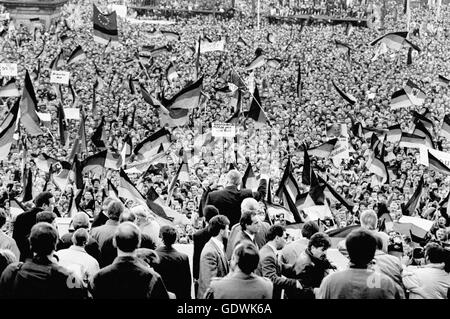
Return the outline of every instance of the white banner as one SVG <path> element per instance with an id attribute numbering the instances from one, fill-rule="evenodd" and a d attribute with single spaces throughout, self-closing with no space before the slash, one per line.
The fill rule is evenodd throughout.
<path id="1" fill-rule="evenodd" d="M 121 5 L 111 4 L 110 7 L 111 11 L 115 11 L 119 17 L 124 18 L 126 18 L 127 14 L 127 7 L 125 5 Z"/>
<path id="2" fill-rule="evenodd" d="M 51 114 L 49 113 L 44 113 L 36 112 L 41 121 L 46 122 L 51 122 Z"/>
<path id="3" fill-rule="evenodd" d="M 66 119 L 80 120 L 80 110 L 77 108 L 65 108 L 64 111 Z"/>
<path id="4" fill-rule="evenodd" d="M 8 12 L 0 14 L 0 21 L 9 20 L 10 18 L 10 14 Z"/>
<path id="5" fill-rule="evenodd" d="M 234 137 L 236 134 L 235 130 L 235 126 L 233 124 L 225 123 L 212 123 L 212 130 L 211 132 L 213 137 Z"/>
<path id="6" fill-rule="evenodd" d="M 50 80 L 51 83 L 54 83 L 68 85 L 70 76 L 70 72 L 66 71 L 57 71 L 53 70 L 51 73 Z"/>
<path id="7" fill-rule="evenodd" d="M 0 63 L 0 76 L 17 76 L 18 72 L 17 65 L 16 63 Z"/>
<path id="8" fill-rule="evenodd" d="M 219 41 L 213 42 L 208 42 L 202 41 L 200 47 L 200 53 L 203 53 L 217 51 L 224 51 L 225 41 L 224 39 Z"/>
<path id="9" fill-rule="evenodd" d="M 332 158 L 333 162 L 336 167 L 340 165 L 342 158 L 346 160 L 350 158 L 349 151 L 349 145 L 348 138 L 346 137 L 340 137 L 337 142 L 333 150 L 330 155 L 331 159 Z"/>
<path id="10" fill-rule="evenodd" d="M 312 206 L 305 208 L 303 208 L 303 210 L 308 216 L 308 220 L 314 221 L 319 219 L 323 221 L 326 217 L 333 218 L 332 214 L 328 206 L 326 205 L 315 205 L 317 206 Z"/>
<path id="11" fill-rule="evenodd" d="M 439 160 L 447 166 L 450 167 L 450 153 L 448 153 L 428 148 L 424 146 L 420 147 L 420 164 L 427 166 L 429 166 L 428 157 L 428 151 Z"/>

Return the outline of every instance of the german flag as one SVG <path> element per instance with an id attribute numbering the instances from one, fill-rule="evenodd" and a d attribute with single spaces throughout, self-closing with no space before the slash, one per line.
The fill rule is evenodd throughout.
<path id="1" fill-rule="evenodd" d="M 413 134 L 420 136 L 425 138 L 425 145 L 430 148 L 435 149 L 435 146 L 432 137 L 430 133 L 425 127 L 422 122 L 418 121 L 415 121 L 415 128 Z"/>
<path id="2" fill-rule="evenodd" d="M 422 195 L 424 181 L 423 176 L 422 176 L 416 189 L 414 193 L 407 203 L 402 208 L 403 215 L 410 216 L 414 215 L 416 209 L 419 203 L 419 201 Z"/>
<path id="3" fill-rule="evenodd" d="M 246 71 L 250 71 L 260 67 L 264 65 L 266 62 L 266 58 L 262 55 L 260 55 L 256 57 L 255 58 L 246 68 Z"/>
<path id="4" fill-rule="evenodd" d="M 75 49 L 71 54 L 67 62 L 68 66 L 69 65 L 73 63 L 77 63 L 85 59 L 86 59 L 86 55 L 83 50 L 80 44 Z"/>
<path id="5" fill-rule="evenodd" d="M 392 32 L 394 33 L 389 33 L 377 39 L 370 43 L 371 46 L 373 46 L 380 42 L 385 43 L 387 47 L 393 50 L 398 51 L 402 48 L 405 42 L 408 32 Z"/>
<path id="6" fill-rule="evenodd" d="M 268 123 L 268 120 L 262 108 L 261 99 L 260 99 L 258 87 L 255 84 L 255 90 L 253 94 L 253 98 L 250 107 L 249 111 L 244 112 L 245 116 L 254 120 L 255 127 L 261 127 Z"/>
<path id="7" fill-rule="evenodd" d="M 106 15 L 101 13 L 95 4 L 93 6 L 93 16 L 94 32 L 93 30 L 94 37 L 94 41 L 102 44 L 107 45 L 109 41 L 115 42 L 119 42 L 118 36 L 117 19 L 117 15 L 115 11 L 111 13 Z"/>
<path id="8" fill-rule="evenodd" d="M 414 134 L 410 134 L 403 131 L 399 146 L 401 147 L 412 148 L 421 148 L 422 145 L 426 145 L 426 141 L 425 137 L 419 136 Z"/>
<path id="9" fill-rule="evenodd" d="M 446 165 L 443 163 L 428 151 L 427 150 L 428 156 L 429 168 L 438 172 L 439 173 L 447 175 L 450 174 L 450 168 Z"/>
<path id="10" fill-rule="evenodd" d="M 402 134 L 401 125 L 399 124 L 398 124 L 388 127 L 388 131 L 386 135 L 386 140 L 392 143 L 396 143 L 400 141 Z"/>
<path id="11" fill-rule="evenodd" d="M 411 112 L 414 121 L 419 121 L 424 125 L 427 130 L 432 131 L 433 129 L 433 124 L 432 120 L 421 114 L 415 111 L 413 111 Z M 427 114 L 426 112 L 425 114 Z"/>
<path id="12" fill-rule="evenodd" d="M 444 118 L 444 120 L 441 128 L 440 135 L 441 136 L 445 137 L 448 140 L 450 140 L 450 114 L 446 114 Z"/>
<path id="13" fill-rule="evenodd" d="M 36 112 L 37 101 L 34 90 L 32 82 L 30 77 L 28 71 L 26 71 L 25 79 L 25 83 L 22 95 L 20 102 L 21 116 L 20 120 L 22 124 L 29 134 L 34 136 L 44 134 L 40 126 L 41 122 Z"/>
<path id="14" fill-rule="evenodd" d="M 252 167 L 251 163 L 249 162 L 245 171 L 244 175 L 242 179 L 242 184 L 241 189 L 246 189 L 244 188 L 250 189 L 252 190 L 257 188 L 258 186 L 258 182 Z"/>
<path id="15" fill-rule="evenodd" d="M 341 97 L 349 103 L 349 104 L 354 105 L 356 102 L 357 104 L 357 99 L 348 93 L 343 92 L 336 84 L 333 79 L 333 81 L 332 82 L 334 87 Z"/>
<path id="16" fill-rule="evenodd" d="M 82 161 L 82 174 L 84 174 L 87 172 L 92 171 L 97 174 L 100 175 L 102 174 L 105 168 L 105 163 L 107 155 L 108 150 L 105 150 L 88 157 Z"/>
<path id="17" fill-rule="evenodd" d="M 308 154 L 306 145 L 304 143 L 303 147 L 304 151 L 304 159 L 302 175 L 302 183 L 305 185 L 311 185 L 311 166 L 310 159 Z"/>
<path id="18" fill-rule="evenodd" d="M 1 125 L 2 130 L 0 133 L 0 160 L 2 161 L 7 160 L 10 150 L 11 146 L 14 141 L 13 137 L 16 129 L 16 125 L 19 109 L 19 99 L 16 102 L 9 112 L 9 113 Z"/>
<path id="19" fill-rule="evenodd" d="M 420 106 L 424 104 L 426 97 L 426 93 L 422 90 L 415 84 L 410 80 L 408 80 L 404 89 L 404 90 L 412 104 L 418 106 Z"/>
<path id="20" fill-rule="evenodd" d="M 396 110 L 402 108 L 408 107 L 412 105 L 413 105 L 407 94 L 404 89 L 401 89 L 401 90 L 394 92 L 391 98 L 391 108 L 392 110 Z"/>
<path id="21" fill-rule="evenodd" d="M 11 78 L 11 80 L 7 82 L 4 86 L 0 87 L 0 98 L 3 97 L 15 97 L 20 96 L 20 94 L 16 84 L 15 78 Z"/>
<path id="22" fill-rule="evenodd" d="M 175 109 L 193 109 L 197 107 L 199 103 L 200 96 L 203 86 L 203 77 L 202 77 L 192 84 L 186 87 L 176 94 L 169 100 L 163 100 L 163 104 L 166 108 Z"/>
<path id="23" fill-rule="evenodd" d="M 438 75 L 438 81 L 441 83 L 445 85 L 449 85 L 450 83 L 450 78 L 445 77 L 441 75 Z"/>
<path id="24" fill-rule="evenodd" d="M 162 128 L 140 142 L 136 146 L 133 152 L 138 158 L 144 159 L 148 159 L 152 157 L 158 153 L 160 148 L 161 144 L 166 145 L 170 144 L 170 132 L 163 128 Z"/>
<path id="25" fill-rule="evenodd" d="M 328 158 L 333 150 L 338 140 L 337 137 L 326 142 L 321 145 L 314 148 L 308 149 L 308 152 L 307 150 L 309 156 L 314 156 L 322 158 Z"/>

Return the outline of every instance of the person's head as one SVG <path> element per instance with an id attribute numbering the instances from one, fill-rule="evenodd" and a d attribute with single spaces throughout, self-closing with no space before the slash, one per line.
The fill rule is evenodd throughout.
<path id="1" fill-rule="evenodd" d="M 39 222 L 33 226 L 31 230 L 29 239 L 31 250 L 32 252 L 41 257 L 51 255 L 56 248 L 56 244 L 58 240 L 58 233 L 55 227 L 48 223 L 43 222 Z"/>
<path id="2" fill-rule="evenodd" d="M 331 241 L 328 235 L 324 233 L 316 233 L 311 237 L 309 242 L 308 245 L 308 249 L 312 255 L 313 256 L 318 259 L 325 259 L 327 250 L 329 249 L 331 245 Z"/>
<path id="3" fill-rule="evenodd" d="M 366 210 L 361 214 L 360 219 L 361 226 L 369 230 L 376 230 L 377 228 L 377 221 L 378 223 L 377 214 L 372 210 Z"/>
<path id="4" fill-rule="evenodd" d="M 240 220 L 241 229 L 250 233 L 251 234 L 256 234 L 258 231 L 259 226 L 259 221 L 255 212 L 251 211 L 247 211 L 242 213 Z"/>
<path id="5" fill-rule="evenodd" d="M 374 257 L 377 246 L 377 241 L 374 235 L 373 236 L 369 230 L 361 228 L 354 230 L 347 236 L 345 243 L 349 256 L 351 262 L 358 268 L 366 268 L 369 263 L 371 262 Z"/>
<path id="6" fill-rule="evenodd" d="M 254 243 L 246 240 L 237 245 L 234 249 L 232 258 L 235 265 L 244 273 L 248 275 L 255 271 L 258 265 L 259 261 L 259 255 L 258 250 Z"/>
<path id="7" fill-rule="evenodd" d="M 117 200 L 113 200 L 108 206 L 108 218 L 111 220 L 115 221 L 119 221 L 120 216 L 123 212 L 125 208 L 122 202 L 121 202 Z"/>
<path id="8" fill-rule="evenodd" d="M 109 204 L 114 200 L 112 197 L 108 197 L 103 201 L 102 206 L 102 210 L 106 215 L 107 213 Z"/>
<path id="9" fill-rule="evenodd" d="M 309 239 L 315 234 L 319 232 L 319 228 L 318 224 L 314 221 L 309 221 L 305 223 L 301 231 L 302 236 L 307 239 Z"/>
<path id="10" fill-rule="evenodd" d="M 90 224 L 88 215 L 86 213 L 82 212 L 76 212 L 72 218 L 72 225 L 75 231 L 76 230 L 81 228 L 85 229 L 89 229 L 90 228 Z"/>
<path id="11" fill-rule="evenodd" d="M 445 228 L 438 228 L 436 231 L 436 239 L 440 241 L 446 241 L 448 240 L 448 236 L 447 232 Z"/>
<path id="12" fill-rule="evenodd" d="M 36 207 L 43 208 L 41 209 L 49 211 L 53 212 L 55 201 L 53 194 L 49 192 L 42 192 L 34 200 Z"/>
<path id="13" fill-rule="evenodd" d="M 236 187 L 240 185 L 242 181 L 242 176 L 240 172 L 236 170 L 233 170 L 229 171 L 226 177 L 226 180 L 227 186 L 236 186 Z"/>
<path id="14" fill-rule="evenodd" d="M 83 247 L 88 243 L 89 239 L 89 234 L 86 228 L 80 228 L 76 230 L 75 231 L 72 236 L 72 241 L 73 245 Z"/>
<path id="15" fill-rule="evenodd" d="M 166 247 L 170 247 L 176 242 L 177 238 L 177 232 L 175 228 L 170 226 L 162 226 L 160 230 L 160 236 L 163 242 Z"/>
<path id="16" fill-rule="evenodd" d="M 206 205 L 203 210 L 203 215 L 205 219 L 205 222 L 209 223 L 212 217 L 219 215 L 219 211 L 218 210 L 215 206 L 211 205 Z"/>
<path id="17" fill-rule="evenodd" d="M 230 222 L 228 218 L 226 216 L 222 215 L 218 215 L 213 217 L 210 221 L 209 226 L 209 231 L 212 237 L 215 237 L 228 238 L 229 226 Z"/>
<path id="18" fill-rule="evenodd" d="M 123 211 L 119 218 L 119 223 L 127 222 L 136 223 L 136 218 L 137 220 L 136 214 L 131 211 L 127 209 Z"/>
<path id="19" fill-rule="evenodd" d="M 424 251 L 425 259 L 426 263 L 437 264 L 444 263 L 446 262 L 446 258 L 445 249 L 440 245 L 436 243 L 432 242 L 433 243 L 429 243 L 425 246 Z"/>
<path id="20" fill-rule="evenodd" d="M 279 250 L 283 249 L 286 244 L 286 232 L 284 227 L 280 225 L 274 225 L 269 228 L 269 229 L 266 235 L 266 237 L 267 241 L 272 243 L 275 247 L 278 251 Z"/>
<path id="21" fill-rule="evenodd" d="M 141 240 L 141 233 L 140 229 L 136 225 L 131 222 L 122 222 L 118 227 L 115 233 L 113 241 L 114 246 L 120 251 L 126 253 L 132 253 L 140 246 Z"/>
<path id="22" fill-rule="evenodd" d="M 39 212 L 36 216 L 36 223 L 43 222 L 45 222 L 54 225 L 56 220 L 57 216 L 55 213 L 48 211 L 41 211 L 43 212 Z"/>
<path id="23" fill-rule="evenodd" d="M 146 208 L 142 205 L 138 205 L 138 206 L 133 207 L 129 210 L 136 215 L 136 221 L 137 225 L 140 225 L 144 223 L 148 220 L 149 216 L 149 213 Z"/>
<path id="24" fill-rule="evenodd" d="M 146 248 L 140 248 L 136 250 L 136 256 L 151 267 L 153 267 L 158 264 L 159 264 L 160 260 L 159 256 L 158 255 L 154 250 Z"/>
<path id="25" fill-rule="evenodd" d="M 18 261 L 16 257 L 12 251 L 8 249 L 0 249 L 0 277 L 5 269 L 8 265 Z"/>
<path id="26" fill-rule="evenodd" d="M 8 216 L 5 210 L 6 209 L 0 208 L 0 229 L 4 226 L 7 220 Z"/>

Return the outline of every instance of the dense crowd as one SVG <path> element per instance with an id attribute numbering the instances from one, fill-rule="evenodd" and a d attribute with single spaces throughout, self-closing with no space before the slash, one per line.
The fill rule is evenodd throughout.
<path id="1" fill-rule="evenodd" d="M 436 264 L 444 264 L 445 252 L 438 247 L 448 247 L 450 219 L 443 203 L 449 192 L 450 178 L 419 164 L 419 150 L 384 141 L 385 149 L 389 155 L 390 184 L 375 184 L 366 166 L 369 157 L 370 140 L 354 135 L 353 124 L 359 123 L 366 128 L 385 129 L 399 123 L 403 132 L 411 132 L 415 126 L 409 108 L 390 110 L 390 97 L 409 79 L 419 84 L 427 96 L 424 105 L 414 108 L 421 114 L 430 113 L 433 122 L 432 137 L 445 153 L 450 150 L 450 142 L 438 134 L 444 117 L 448 113 L 449 87 L 437 81 L 438 75 L 449 77 L 450 8 L 443 5 L 438 15 L 435 9 L 416 8 L 412 10 L 409 40 L 421 48 L 421 52 L 413 55 L 413 64 L 406 64 L 407 48 L 373 59 L 375 48 L 369 43 L 385 33 L 405 30 L 406 20 L 399 3 L 388 1 L 383 30 L 354 27 L 349 34 L 345 25 L 283 23 L 274 25 L 263 19 L 259 30 L 254 20 L 241 17 L 206 16 L 176 17 L 174 24 L 155 27 L 160 30 L 178 32 L 180 41 L 148 35 L 155 30 L 152 25 L 129 23 L 126 19 L 118 18 L 120 45 L 106 48 L 92 40 L 92 4 L 88 1 L 66 4 L 59 23 L 48 30 L 38 27 L 33 30 L 3 22 L 1 36 L 2 61 L 15 62 L 18 66 L 17 85 L 23 88 L 25 69 L 32 73 L 39 68 L 39 76 L 33 79 L 40 112 L 51 113 L 52 122 L 46 126 L 47 135 L 30 136 L 24 127 L 19 128 L 8 159 L 1 163 L 1 203 L 5 210 L 5 235 L 13 235 L 16 217 L 10 213 L 10 199 L 20 196 L 24 190 L 22 168 L 32 168 L 34 201 L 23 203 L 25 209 L 49 211 L 61 217 L 76 219 L 68 210 L 74 191 L 74 181 L 70 177 L 67 188 L 59 189 L 35 163 L 34 156 L 44 153 L 56 159 L 67 159 L 79 132 L 79 120 L 68 120 L 68 143 L 61 146 L 58 129 L 57 104 L 70 108 L 74 102 L 68 86 L 61 86 L 62 92 L 50 83 L 50 64 L 61 51 L 61 60 L 66 59 L 77 45 L 81 45 L 87 57 L 82 63 L 60 66 L 71 73 L 71 84 L 76 93 L 78 108 L 81 104 L 86 112 L 87 153 L 79 154 L 84 158 L 99 151 L 90 139 L 104 116 L 103 138 L 108 149 L 120 153 L 128 136 L 134 146 L 160 128 L 158 109 L 146 103 L 139 92 L 133 93 L 126 86 L 129 76 L 156 96 L 168 98 L 196 80 L 196 45 L 199 35 L 211 41 L 226 39 L 226 50 L 201 54 L 199 60 L 200 74 L 204 76 L 201 104 L 190 115 L 189 125 L 171 129 L 172 143 L 167 151 L 167 163 L 155 166 L 144 176 L 131 170 L 127 174 L 144 195 L 151 185 L 165 202 L 170 203 L 171 208 L 188 217 L 191 223 L 166 229 L 168 248 L 176 241 L 187 244 L 194 240 L 194 233 L 206 225 L 204 210 L 209 192 L 222 189 L 231 180 L 227 174 L 231 163 L 242 173 L 250 161 L 257 176 L 269 175 L 270 182 L 266 191 L 273 195 L 278 187 L 289 157 L 301 191 L 306 193 L 310 187 L 300 184 L 303 168 L 303 143 L 310 149 L 328 140 L 327 126 L 345 122 L 350 138 L 350 158 L 335 166 L 331 158 L 311 158 L 314 170 L 342 196 L 355 204 L 351 212 L 337 202 L 329 202 L 334 219 L 333 228 L 362 224 L 362 212 L 387 210 L 396 222 L 402 217 L 401 207 L 412 197 L 423 175 L 424 190 L 414 216 L 434 221 L 434 225 L 426 238 L 429 245 L 421 256 L 415 246 L 409 250 L 411 237 L 391 235 L 390 241 L 400 240 L 405 254 L 403 265 L 432 254 Z M 109 192 L 108 181 L 118 186 L 118 170 L 105 169 L 101 174 L 89 172 L 84 178 L 86 185 L 79 205 L 91 220 L 82 221 L 83 228 L 93 227 L 91 233 L 74 230 L 74 246 L 88 246 L 90 238 L 97 242 L 97 269 L 111 264 L 117 253 L 111 243 L 120 222 L 126 223 L 122 230 L 126 237 L 147 234 L 147 245 L 139 249 L 165 247 L 159 237 L 160 230 L 150 212 L 129 200 L 116 212 L 107 199 Z M 242 109 L 248 109 L 252 98 L 249 87 L 257 86 L 270 125 L 256 127 L 251 119 L 244 119 L 237 127 L 237 139 L 214 139 L 199 148 L 194 146 L 197 136 L 210 133 L 211 122 L 226 122 L 233 114 L 230 94 L 217 89 L 226 86 L 231 72 L 246 84 L 242 94 Z M 179 182 L 169 193 L 169 185 L 181 162 L 180 149 L 189 154 L 194 148 L 198 158 L 189 162 L 190 182 Z M 281 62 L 278 67 L 266 65 L 248 73 L 245 68 L 254 59 L 257 48 L 269 58 L 278 58 Z M 270 242 L 281 250 L 286 233 L 282 228 L 262 226 L 269 235 L 261 244 Z M 160 47 L 164 45 L 171 47 L 167 54 L 148 59 L 135 57 L 146 46 Z M 105 244 L 95 229 L 95 220 L 110 218 L 115 226 L 106 232 L 110 241 Z M 298 278 L 283 288 L 297 288 L 292 297 L 304 294 L 298 262 L 297 272 L 288 276 Z M 332 80 L 359 101 L 351 106 L 334 91 Z M 334 39 L 351 45 L 350 59 L 345 58 L 335 46 Z M 219 219 L 216 223 L 218 239 L 225 238 L 226 218 Z M 2 120 L 16 100 L 2 98 Z M 174 63 L 178 76 L 170 81 L 165 78 L 169 63 Z M 100 77 L 105 82 L 103 89 L 98 89 L 94 103 L 93 86 Z M 53 229 L 42 225 L 34 230 L 36 235 L 52 233 Z M 229 253 L 248 256 L 255 247 L 251 246 Z M 126 243 L 118 251 L 133 252 L 138 245 Z M 328 240 L 325 235 L 315 244 L 327 251 Z M 48 198 L 38 203 L 44 189 L 52 195 L 51 206 Z M 301 71 L 301 96 L 297 94 L 298 67 Z M 363 232 L 355 235 L 367 240 L 370 247 L 370 236 Z M 54 216 L 41 216 L 41 221 L 54 222 Z M 128 12 L 138 19 L 154 19 L 151 15 L 141 16 Z M 158 270 L 155 261 L 144 253 L 151 266 Z M 329 297 L 322 289 L 316 296 Z M 52 253 L 52 248 L 45 247 L 45 255 Z M 311 291 L 320 286 L 322 275 Z M 240 37 L 247 45 L 237 45 Z M 280 199 L 273 196 L 273 201 L 278 204 Z M 97 296 L 106 296 L 107 289 Z M 27 246 L 26 240 L 17 246 Z M 355 11 L 364 11 L 358 5 Z M 269 43 L 268 34 L 274 35 Z M 260 275 L 270 277 L 261 270 Z M 107 11 L 106 3 L 101 9 Z"/>

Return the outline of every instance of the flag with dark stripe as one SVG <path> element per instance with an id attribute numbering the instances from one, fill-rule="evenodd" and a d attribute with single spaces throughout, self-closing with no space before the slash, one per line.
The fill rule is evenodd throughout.
<path id="1" fill-rule="evenodd" d="M 111 14 L 102 14 L 99 10 L 95 4 L 93 4 L 93 18 L 94 30 L 93 28 L 94 41 L 106 45 L 110 41 L 118 42 L 117 14 L 114 10 Z"/>
<path id="2" fill-rule="evenodd" d="M 422 195 L 424 180 L 423 176 L 422 176 L 414 193 L 407 203 L 405 204 L 407 205 L 402 205 L 402 211 L 403 215 L 410 216 L 411 216 L 415 215 L 415 211 L 419 203 L 420 199 Z"/>

